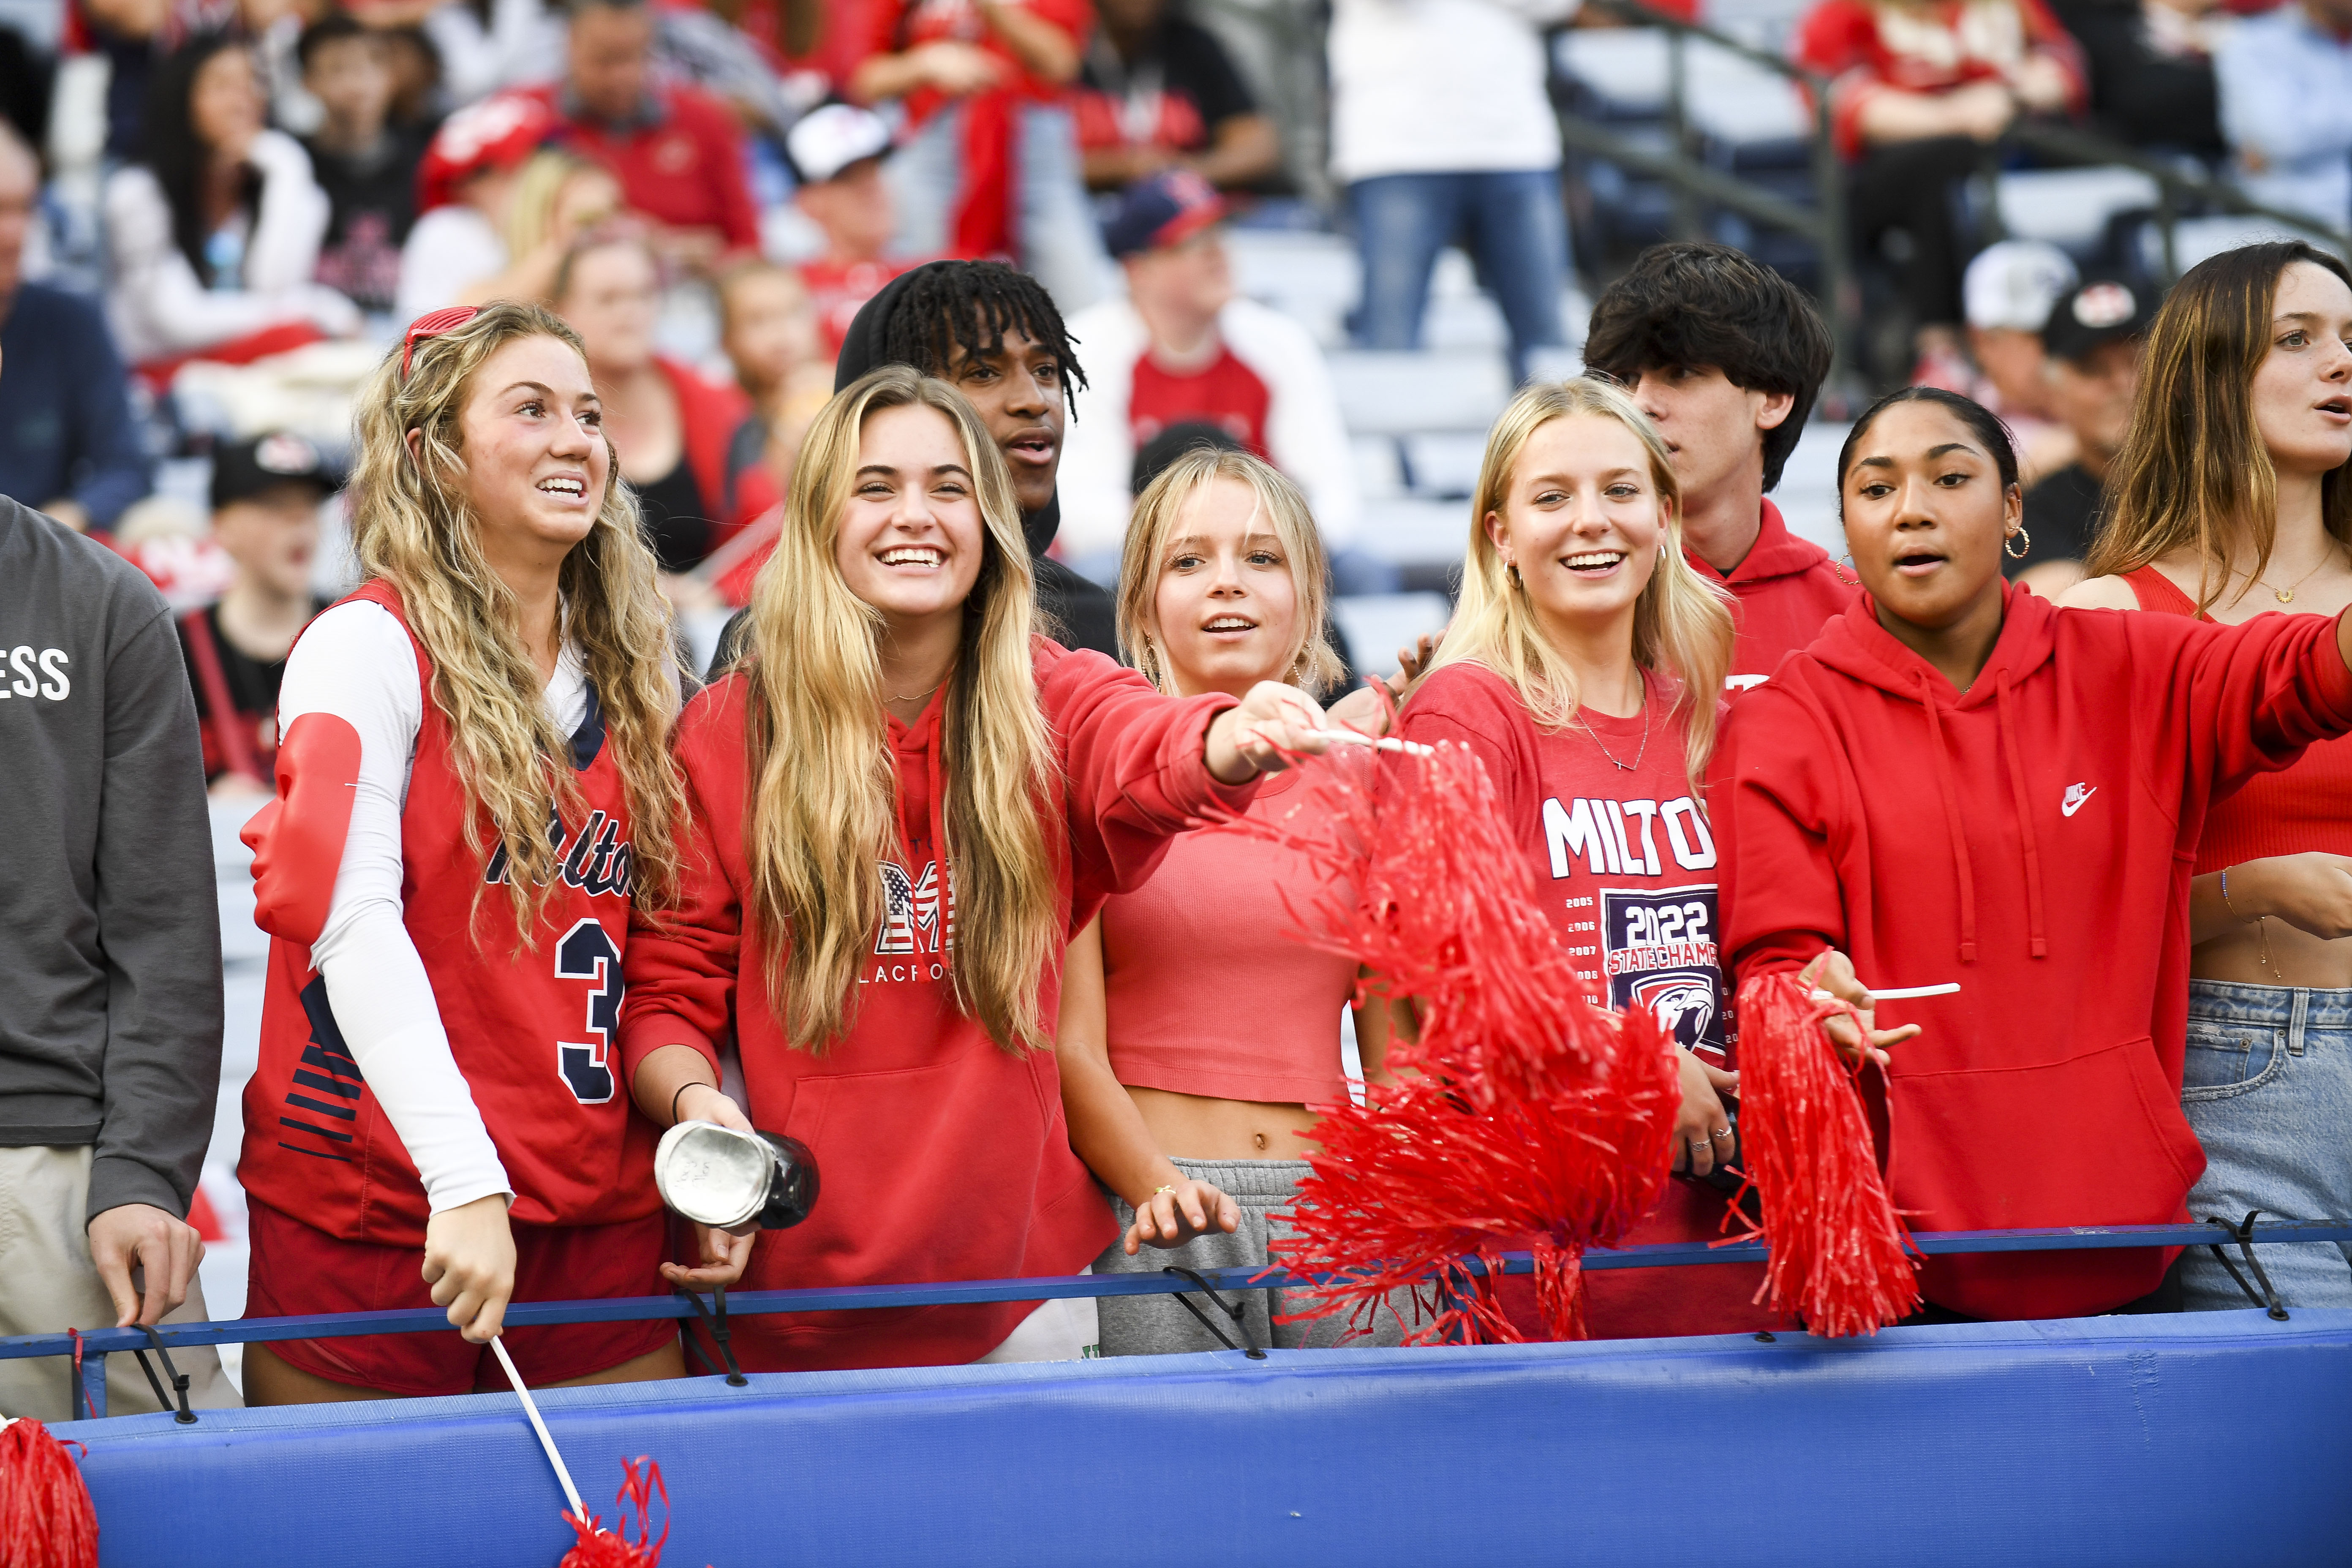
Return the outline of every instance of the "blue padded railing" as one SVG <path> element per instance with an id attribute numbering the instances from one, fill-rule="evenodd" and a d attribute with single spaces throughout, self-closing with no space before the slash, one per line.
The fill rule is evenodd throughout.
<path id="1" fill-rule="evenodd" d="M 1306 1275 L 1242 1266 L 1189 1273 L 1109 1274 L 730 1292 L 723 1297 L 729 1317 L 1084 1298 L 1098 1298 L 1319 1286 L 1346 1276 Z M 93 1417 L 106 1415 L 105 1359 L 109 1353 L 226 1344 L 439 1331 L 451 1329 L 443 1309 L 425 1309 L 247 1319 L 0 1338 L 0 1360 L 79 1355 L 77 1408 Z M 2219 1223 L 2026 1228 L 1912 1233 L 1916 1250 L 1927 1256 L 2214 1245 L 2352 1242 L 2352 1218 L 2310 1221 L 2255 1221 L 2231 1228 Z M 698 1300 L 674 1296 L 509 1303 L 503 1321 L 511 1327 L 695 1318 L 705 1311 Z M 1721 1243 L 1674 1243 L 1586 1251 L 1581 1261 L 1585 1270 L 1685 1267 L 1763 1261 L 1769 1249 L 1760 1238 Z M 1530 1253 L 1504 1253 L 1504 1275 L 1532 1272 Z M 1486 1272 L 1479 1259 L 1461 1260 L 1474 1275 Z"/>

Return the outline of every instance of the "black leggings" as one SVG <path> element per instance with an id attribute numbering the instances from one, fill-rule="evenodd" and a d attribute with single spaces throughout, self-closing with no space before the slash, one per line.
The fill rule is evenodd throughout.
<path id="1" fill-rule="evenodd" d="M 1902 230 L 1910 239 L 1910 255 L 1899 267 L 1900 289 L 1916 325 L 1958 324 L 1962 318 L 1961 280 L 1967 258 L 1956 214 L 1956 186 L 1979 168 L 1988 149 L 1971 138 L 1956 136 L 1887 143 L 1869 148 L 1850 174 L 1848 218 L 1856 251 L 1866 259 L 1877 256 L 1881 240 L 1890 231 Z"/>

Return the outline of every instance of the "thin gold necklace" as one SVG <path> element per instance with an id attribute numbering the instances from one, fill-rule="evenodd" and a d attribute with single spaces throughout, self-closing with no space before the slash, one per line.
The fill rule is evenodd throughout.
<path id="1" fill-rule="evenodd" d="M 894 702 L 902 702 L 925 700 L 945 684 L 945 677 L 942 680 L 925 691 L 914 694 L 900 695 L 886 693 L 887 700 Z"/>
<path id="2" fill-rule="evenodd" d="M 2293 584 L 2283 589 L 2276 588 L 2259 576 L 2250 576 L 2250 582 L 2270 589 L 2278 603 L 2284 605 L 2294 603 L 2295 590 L 2323 568 L 2333 561 L 2341 546 L 2332 542 L 2330 549 L 2323 554 L 2322 560 Z"/>
<path id="3" fill-rule="evenodd" d="M 1637 772 L 1645 754 L 1650 731 L 1651 711 L 1647 700 L 1646 679 L 1643 679 L 1638 689 L 1642 695 L 1643 731 L 1633 761 L 1630 764 L 1616 758 L 1587 721 L 1581 726 L 1610 763 L 1622 772 Z"/>

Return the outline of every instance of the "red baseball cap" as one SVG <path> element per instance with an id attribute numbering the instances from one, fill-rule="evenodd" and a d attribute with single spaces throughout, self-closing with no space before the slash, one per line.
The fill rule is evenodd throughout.
<path id="1" fill-rule="evenodd" d="M 538 98 L 504 92 L 457 111 L 441 125 L 420 163 L 416 180 L 419 212 L 457 202 L 458 187 L 469 177 L 484 170 L 512 168 L 540 148 L 557 126 L 553 110 Z"/>

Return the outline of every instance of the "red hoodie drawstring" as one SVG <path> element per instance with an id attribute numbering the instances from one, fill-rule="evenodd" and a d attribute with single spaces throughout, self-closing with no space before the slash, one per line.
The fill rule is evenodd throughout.
<path id="1" fill-rule="evenodd" d="M 1921 700 L 1926 710 L 1934 767 L 1946 814 L 1960 901 L 1959 961 L 1965 964 L 1976 962 L 1976 903 L 1973 886 L 1973 870 L 1948 753 L 1929 678 L 1924 671 L 1917 674 Z"/>
<path id="2" fill-rule="evenodd" d="M 2047 956 L 2046 922 L 2037 838 L 2011 715 L 2011 685 L 2006 668 L 1996 674 L 1997 715 L 2000 727 L 2000 743 L 2008 762 L 2012 811 L 2021 836 L 2028 898 L 2030 952 L 2035 959 Z"/>
<path id="3" fill-rule="evenodd" d="M 938 879 L 940 950 L 944 957 L 950 951 L 953 933 L 953 899 L 950 860 L 944 826 L 944 791 L 941 753 L 944 748 L 944 707 L 936 700 L 907 730 L 902 741 L 892 745 L 896 826 L 899 851 L 909 882 L 919 882 L 921 869 L 908 835 L 904 805 L 904 784 L 898 770 L 906 747 L 919 742 L 923 747 L 928 793 L 927 810 L 931 852 Z"/>
<path id="4" fill-rule="evenodd" d="M 954 903 L 950 854 L 945 829 L 942 755 L 944 748 L 944 706 L 939 722 L 934 726 L 926 755 L 929 793 L 929 824 L 938 874 L 940 949 L 944 961 L 952 965 L 951 948 L 953 934 Z"/>

